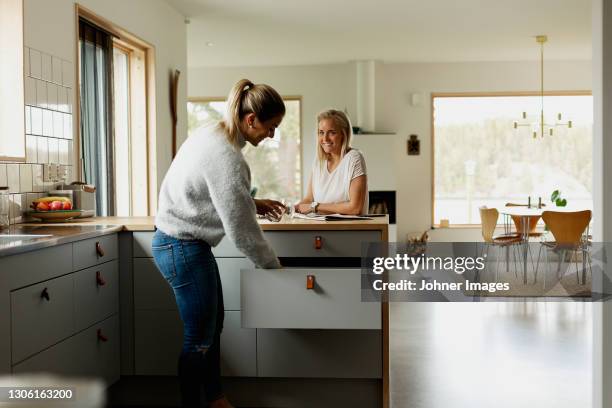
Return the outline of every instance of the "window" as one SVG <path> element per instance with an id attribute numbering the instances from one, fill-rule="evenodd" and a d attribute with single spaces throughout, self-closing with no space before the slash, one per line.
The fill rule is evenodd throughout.
<path id="1" fill-rule="evenodd" d="M 540 96 L 433 95 L 433 156 L 434 169 L 433 224 L 438 225 L 441 219 L 448 219 L 451 224 L 480 224 L 478 208 L 482 206 L 502 208 L 507 202 L 527 203 L 528 195 L 535 204 L 540 196 L 544 204 L 551 206 L 550 198 L 553 191 L 559 190 L 570 206 L 578 208 L 592 208 L 592 95 L 584 93 L 568 95 L 547 95 L 544 99 L 544 112 L 554 115 L 561 111 L 565 117 L 573 121 L 573 129 L 557 128 L 555 135 L 534 139 L 529 132 L 515 131 L 512 124 L 522 112 L 540 112 Z"/>
<path id="2" fill-rule="evenodd" d="M 251 170 L 252 187 L 256 189 L 256 198 L 285 199 L 290 202 L 297 202 L 301 196 L 301 100 L 294 98 L 285 98 L 286 114 L 273 139 L 267 139 L 256 148 L 247 143 L 243 151 L 246 160 Z M 193 100 L 188 103 L 188 129 L 190 134 L 200 126 L 221 120 L 225 111 L 226 102 L 222 100 Z"/>
<path id="3" fill-rule="evenodd" d="M 153 68 L 154 52 L 153 47 L 80 6 L 76 6 L 79 17 L 79 109 L 80 121 L 79 132 L 80 178 L 85 182 L 96 185 L 97 215 L 110 215 L 125 216 L 154 214 L 157 193 L 155 172 L 154 107 L 154 72 Z"/>

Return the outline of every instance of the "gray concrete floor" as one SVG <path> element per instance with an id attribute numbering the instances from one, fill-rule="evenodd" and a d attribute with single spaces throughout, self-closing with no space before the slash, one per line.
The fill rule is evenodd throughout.
<path id="1" fill-rule="evenodd" d="M 391 396 L 392 408 L 519 408 L 526 407 L 549 408 L 579 408 L 591 406 L 592 390 L 592 336 L 591 332 L 592 308 L 590 303 L 574 302 L 543 302 L 526 301 L 498 303 L 390 303 L 390 344 Z"/>

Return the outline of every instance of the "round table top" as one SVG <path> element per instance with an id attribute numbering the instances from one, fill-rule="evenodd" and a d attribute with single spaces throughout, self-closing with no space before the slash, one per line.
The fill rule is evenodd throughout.
<path id="1" fill-rule="evenodd" d="M 540 217 L 544 211 L 569 212 L 586 210 L 584 208 L 578 209 L 577 208 L 548 206 L 539 209 L 536 207 L 528 208 L 524 206 L 512 206 L 508 207 L 504 207 L 498 208 L 498 213 L 511 216 L 528 217 Z"/>

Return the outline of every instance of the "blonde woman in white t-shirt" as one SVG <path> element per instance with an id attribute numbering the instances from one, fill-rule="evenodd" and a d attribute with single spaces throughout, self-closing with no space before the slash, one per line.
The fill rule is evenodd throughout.
<path id="1" fill-rule="evenodd" d="M 344 112 L 336 110 L 327 110 L 318 115 L 317 157 L 314 162 L 306 196 L 294 207 L 297 212 L 305 214 L 313 212 L 321 214 L 332 214 L 336 213 L 352 215 L 364 214 L 368 213 L 368 194 L 366 165 L 362 154 L 357 150 L 350 147 L 352 132 L 350 121 Z"/>

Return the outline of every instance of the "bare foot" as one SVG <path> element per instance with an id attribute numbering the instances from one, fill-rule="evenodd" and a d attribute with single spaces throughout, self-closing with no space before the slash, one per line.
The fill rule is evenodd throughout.
<path id="1" fill-rule="evenodd" d="M 234 408 L 234 406 L 230 404 L 226 397 L 222 397 L 214 401 L 212 401 L 209 405 L 210 408 Z"/>

